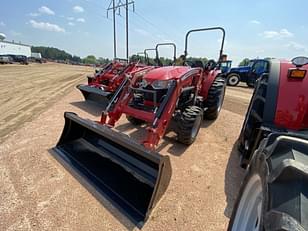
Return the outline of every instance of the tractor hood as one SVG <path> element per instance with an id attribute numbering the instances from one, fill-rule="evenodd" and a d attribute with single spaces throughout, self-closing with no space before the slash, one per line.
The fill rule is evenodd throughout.
<path id="1" fill-rule="evenodd" d="M 143 79 L 148 80 L 146 81 L 150 83 L 153 82 L 155 80 L 165 80 L 178 79 L 188 71 L 191 69 L 190 67 L 186 66 L 167 66 L 169 67 L 164 67 L 156 68 L 146 73 L 143 77 Z"/>
<path id="2" fill-rule="evenodd" d="M 237 72 L 241 73 L 248 72 L 252 69 L 251 68 L 250 66 L 243 66 L 239 67 L 235 67 L 230 69 L 230 72 Z"/>

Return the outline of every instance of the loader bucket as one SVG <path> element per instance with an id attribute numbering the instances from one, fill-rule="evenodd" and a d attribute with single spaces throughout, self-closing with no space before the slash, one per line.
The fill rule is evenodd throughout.
<path id="1" fill-rule="evenodd" d="M 101 89 L 87 85 L 81 84 L 76 86 L 82 93 L 85 99 L 86 100 L 95 101 L 93 102 L 99 103 L 103 105 L 107 106 L 108 103 L 110 98 L 113 95 L 111 94 L 113 93 L 104 91 Z"/>
<path id="2" fill-rule="evenodd" d="M 133 141 L 126 135 L 117 132 L 105 126 L 89 120 L 82 119 L 75 114 L 70 112 L 64 112 L 65 124 L 63 132 L 57 145 L 53 148 L 55 158 L 65 167 L 78 179 L 101 201 L 100 198 L 108 199 L 114 206 L 140 228 L 141 228 L 154 207 L 166 190 L 170 181 L 171 175 L 171 168 L 170 161 L 168 156 L 163 156 L 155 152 L 146 149 L 140 144 Z"/>

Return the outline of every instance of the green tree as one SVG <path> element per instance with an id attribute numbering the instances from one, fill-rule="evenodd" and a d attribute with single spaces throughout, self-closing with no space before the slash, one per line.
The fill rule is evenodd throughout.
<path id="1" fill-rule="evenodd" d="M 41 53 L 42 57 L 47 59 L 58 60 L 72 60 L 73 56 L 72 55 L 68 53 L 63 50 L 61 50 L 57 48 L 49 47 L 39 46 L 37 47 L 33 46 L 32 48 L 31 46 L 31 51 Z"/>
<path id="2" fill-rule="evenodd" d="M 107 58 L 99 57 L 96 61 L 97 64 L 99 64 L 103 65 L 111 62 L 111 60 Z"/>
<path id="3" fill-rule="evenodd" d="M 239 64 L 239 66 L 247 66 L 249 64 L 250 60 L 248 58 L 244 58 Z"/>
<path id="4" fill-rule="evenodd" d="M 73 63 L 74 62 L 81 63 L 81 58 L 79 56 L 75 56 L 75 54 L 72 58 Z"/>
<path id="5" fill-rule="evenodd" d="M 96 57 L 93 55 L 89 55 L 82 60 L 84 62 L 82 63 L 89 64 L 96 64 Z"/>

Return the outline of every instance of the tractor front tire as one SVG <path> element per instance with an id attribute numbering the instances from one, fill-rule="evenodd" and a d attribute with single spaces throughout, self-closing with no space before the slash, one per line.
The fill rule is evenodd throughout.
<path id="1" fill-rule="evenodd" d="M 132 124 L 136 126 L 142 125 L 144 122 L 144 121 L 131 116 L 129 116 L 127 115 L 126 117 L 128 121 Z"/>
<path id="2" fill-rule="evenodd" d="M 230 86 L 236 86 L 238 85 L 240 81 L 240 77 L 239 75 L 235 73 L 232 73 L 228 75 L 227 78 L 227 84 Z"/>
<path id="3" fill-rule="evenodd" d="M 224 78 L 219 77 L 214 80 L 208 92 L 208 96 L 204 106 L 207 108 L 204 113 L 204 119 L 213 120 L 215 120 L 218 116 L 223 104 L 225 93 L 225 89 L 226 87 Z"/>
<path id="4" fill-rule="evenodd" d="M 299 231 L 308 230 L 308 205 L 307 200 L 308 190 L 307 186 L 308 182 L 308 141 L 303 139 L 279 134 L 271 134 L 269 137 L 264 139 L 260 144 L 259 149 L 257 149 L 248 167 L 237 198 L 229 224 L 228 231 L 239 231 L 254 230 L 258 231 L 281 230 L 297 230 Z"/>
<path id="5" fill-rule="evenodd" d="M 177 133 L 177 137 L 178 141 L 184 144 L 188 145 L 192 144 L 195 140 L 197 136 L 200 129 L 203 118 L 203 109 L 197 106 L 187 106 L 183 111 L 180 118 L 177 122 L 178 126 Z"/>

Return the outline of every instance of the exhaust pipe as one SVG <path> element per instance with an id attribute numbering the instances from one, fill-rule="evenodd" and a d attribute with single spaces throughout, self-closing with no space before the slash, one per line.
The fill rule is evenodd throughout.
<path id="1" fill-rule="evenodd" d="M 135 224 L 140 228 L 148 218 L 150 213 L 166 190 L 169 184 L 172 170 L 169 157 L 146 149 L 140 144 L 135 142 L 126 135 L 117 132 L 105 126 L 89 120 L 82 119 L 75 114 L 70 112 L 65 112 L 64 116 L 65 120 L 64 130 L 58 143 L 53 149 L 55 158 L 74 175 L 96 196 L 106 198 Z"/>

